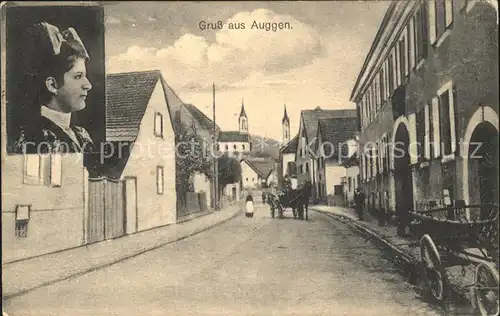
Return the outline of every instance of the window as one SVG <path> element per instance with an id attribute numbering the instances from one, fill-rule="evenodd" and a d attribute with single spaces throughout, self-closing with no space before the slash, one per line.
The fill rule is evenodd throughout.
<path id="1" fill-rule="evenodd" d="M 233 145 L 233 149 L 236 150 L 237 148 L 237 146 L 235 145 Z"/>
<path id="2" fill-rule="evenodd" d="M 15 237 L 27 237 L 27 232 L 29 219 L 30 217 L 31 205 L 17 205 L 16 208 L 15 232 Z"/>
<path id="3" fill-rule="evenodd" d="M 244 144 L 241 146 L 243 147 L 242 148 L 245 152 L 246 149 Z"/>
<path id="4" fill-rule="evenodd" d="M 379 75 L 380 89 L 380 93 L 381 101 L 380 99 L 381 105 L 385 100 L 385 96 L 386 98 L 385 91 L 385 84 L 384 79 L 385 81 L 384 74 L 384 67 L 381 68 Z"/>
<path id="5" fill-rule="evenodd" d="M 407 51 L 406 40 L 404 36 L 399 42 L 400 66 L 400 71 L 401 83 L 406 76 L 407 70 L 406 72 L 407 67 L 406 62 L 406 56 L 405 56 Z"/>
<path id="6" fill-rule="evenodd" d="M 348 177 L 348 191 L 351 191 L 352 189 L 352 178 L 350 177 Z"/>
<path id="7" fill-rule="evenodd" d="M 305 164 L 305 167 L 306 173 L 309 173 L 309 165 L 307 161 Z"/>
<path id="8" fill-rule="evenodd" d="M 418 113 L 417 111 L 416 117 L 417 149 L 417 155 L 418 161 L 423 161 L 424 159 L 425 134 L 426 133 L 425 122 L 425 108 L 422 108 Z"/>
<path id="9" fill-rule="evenodd" d="M 62 183 L 62 155 L 60 154 L 52 154 L 51 157 L 51 164 L 50 173 L 51 185 L 54 187 L 60 187 Z"/>
<path id="10" fill-rule="evenodd" d="M 358 173 L 357 177 L 357 181 L 359 187 L 360 181 L 360 176 Z"/>
<path id="11" fill-rule="evenodd" d="M 389 95 L 391 95 L 394 90 L 394 55 L 391 53 L 390 57 L 389 55 L 388 66 L 388 83 Z"/>
<path id="12" fill-rule="evenodd" d="M 164 192 L 164 171 L 163 167 L 159 166 L 157 168 L 157 194 L 163 194 Z"/>
<path id="13" fill-rule="evenodd" d="M 155 117 L 154 132 L 155 136 L 159 137 L 163 137 L 163 116 L 161 113 L 157 112 L 155 112 Z"/>
<path id="14" fill-rule="evenodd" d="M 246 177 L 246 182 L 248 182 L 248 177 Z"/>
<path id="15" fill-rule="evenodd" d="M 434 43 L 434 41 L 440 39 L 446 31 L 446 30 L 453 20 L 453 14 L 452 1 L 444 0 L 438 0 L 434 1 L 429 1 L 429 15 L 430 25 L 433 29 L 431 33 L 431 43 Z"/>
<path id="16" fill-rule="evenodd" d="M 451 154 L 455 152 L 456 148 L 455 120 L 454 97 L 454 91 L 453 87 L 450 82 L 444 86 L 438 92 L 439 96 L 438 98 L 439 102 L 440 116 L 440 132 L 441 138 L 443 145 L 443 156 Z"/>
<path id="17" fill-rule="evenodd" d="M 225 145 L 225 150 L 228 151 L 228 147 L 229 149 L 228 145 Z"/>
<path id="18" fill-rule="evenodd" d="M 425 6 L 426 1 L 424 1 L 417 10 L 415 16 L 415 33 L 416 63 L 419 64 L 425 57 L 426 59 L 427 49 L 428 23 L 426 11 L 427 11 L 426 4 Z"/>

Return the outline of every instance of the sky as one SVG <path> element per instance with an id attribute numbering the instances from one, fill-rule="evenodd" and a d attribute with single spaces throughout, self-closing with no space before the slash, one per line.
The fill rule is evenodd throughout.
<path id="1" fill-rule="evenodd" d="M 250 133 L 282 140 L 281 122 L 285 104 L 289 115 L 292 136 L 298 132 L 300 111 L 313 108 L 332 109 L 356 108 L 349 99 L 352 89 L 390 1 L 309 1 L 300 2 L 111 2 L 105 6 L 106 48 L 106 72 L 110 73 L 159 69 L 167 82 L 184 102 L 193 104 L 212 119 L 212 84 L 215 84 L 216 123 L 224 130 L 238 130 L 238 114 L 243 101 L 248 118 Z M 275 30 L 251 29 L 253 22 L 289 22 L 291 29 Z M 222 29 L 201 29 L 200 22 L 217 26 L 218 21 L 222 22 Z M 229 29 L 229 23 L 245 23 L 245 29 Z"/>

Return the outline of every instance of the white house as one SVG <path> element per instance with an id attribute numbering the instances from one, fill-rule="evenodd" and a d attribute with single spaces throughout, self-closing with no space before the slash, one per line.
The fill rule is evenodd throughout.
<path id="1" fill-rule="evenodd" d="M 336 195 L 335 186 L 341 185 L 341 179 L 345 174 L 345 169 L 341 164 L 343 159 L 347 159 L 352 153 L 356 151 L 356 142 L 352 139 L 355 135 L 357 131 L 357 117 L 338 117 L 334 118 L 322 119 L 318 120 L 317 139 L 315 151 L 316 153 L 315 157 L 317 169 L 315 181 L 318 189 L 316 198 L 323 200 L 329 195 Z"/>
<path id="2" fill-rule="evenodd" d="M 242 189 L 256 189 L 265 187 L 269 185 L 273 179 L 274 175 L 273 176 L 274 166 L 275 162 L 269 159 L 250 159 L 246 158 L 241 160 L 242 176 Z"/>
<path id="3" fill-rule="evenodd" d="M 112 166 L 106 170 L 107 176 L 125 181 L 126 191 L 125 201 L 126 205 L 127 233 L 143 230 L 176 222 L 176 192 L 175 135 L 166 90 L 170 89 L 165 83 L 160 71 L 127 72 L 107 75 L 106 134 L 107 141 L 115 144 L 113 156 L 109 155 L 108 165 Z"/>

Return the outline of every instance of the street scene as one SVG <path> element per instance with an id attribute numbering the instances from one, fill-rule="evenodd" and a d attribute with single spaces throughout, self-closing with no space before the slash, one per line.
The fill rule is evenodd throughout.
<path id="1" fill-rule="evenodd" d="M 410 315 L 491 316 L 499 314 L 499 167 L 498 2 L 494 0 L 406 0 L 402 1 L 214 2 L 137 2 L 133 1 L 1 2 L 2 238 L 2 315 L 307 315 Z"/>
<path id="2" fill-rule="evenodd" d="M 309 222 L 295 221 L 290 216 L 280 221 L 272 220 L 267 205 L 256 203 L 254 219 L 250 221 L 241 215 L 230 221 L 211 230 L 88 274 L 40 288 L 9 301 L 5 308 L 13 315 L 54 315 L 123 315 L 131 313 L 154 315 L 341 315 L 445 315 L 427 303 L 422 301 L 411 287 L 371 243 L 341 223 L 325 215 L 314 213 Z"/>

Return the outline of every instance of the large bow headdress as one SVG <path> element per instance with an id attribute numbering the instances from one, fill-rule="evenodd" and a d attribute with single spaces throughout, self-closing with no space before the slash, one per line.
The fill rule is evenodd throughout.
<path id="1" fill-rule="evenodd" d="M 53 55 L 59 55 L 61 51 L 61 47 L 64 43 L 70 46 L 82 55 L 89 59 L 88 53 L 82 41 L 74 28 L 69 28 L 63 31 L 60 31 L 59 28 L 46 22 L 41 22 L 40 24 L 46 32 L 50 41 L 53 51 Z"/>

